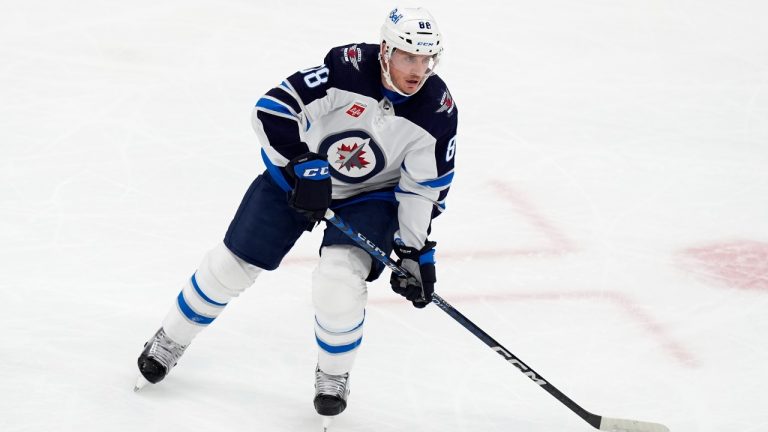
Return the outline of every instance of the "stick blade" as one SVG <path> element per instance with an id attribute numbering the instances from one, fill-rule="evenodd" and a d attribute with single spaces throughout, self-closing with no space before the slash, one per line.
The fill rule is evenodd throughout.
<path id="1" fill-rule="evenodd" d="M 669 428 L 661 424 L 657 423 L 623 419 L 603 417 L 601 419 L 599 430 L 610 432 L 669 432 Z"/>

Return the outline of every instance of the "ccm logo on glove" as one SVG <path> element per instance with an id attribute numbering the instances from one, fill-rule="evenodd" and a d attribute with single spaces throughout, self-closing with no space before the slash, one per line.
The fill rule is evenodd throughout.
<path id="1" fill-rule="evenodd" d="M 420 249 L 406 246 L 396 239 L 394 250 L 399 259 L 396 263 L 411 274 L 407 277 L 402 277 L 393 272 L 390 279 L 390 283 L 393 291 L 405 297 L 417 308 L 423 308 L 431 302 L 436 280 L 434 249 L 436 242 L 426 241 L 425 245 Z"/>
<path id="2" fill-rule="evenodd" d="M 312 221 L 320 221 L 331 203 L 332 195 L 332 181 L 330 177 L 329 165 L 326 156 L 311 152 L 299 156 L 290 161 L 286 166 L 286 170 L 293 180 L 293 188 L 288 195 L 288 204 L 297 211 Z"/>
<path id="3" fill-rule="evenodd" d="M 312 180 L 322 180 L 328 178 L 330 175 L 328 164 L 326 160 L 312 160 L 294 165 L 294 171 L 297 177 Z"/>
<path id="4" fill-rule="evenodd" d="M 314 168 L 306 169 L 302 176 L 305 178 L 316 177 L 320 176 L 322 177 L 329 176 L 329 171 L 328 167 L 322 167 L 320 168 Z"/>

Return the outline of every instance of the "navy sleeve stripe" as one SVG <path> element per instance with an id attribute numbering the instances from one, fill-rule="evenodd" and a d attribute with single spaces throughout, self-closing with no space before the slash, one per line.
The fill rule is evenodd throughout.
<path id="1" fill-rule="evenodd" d="M 293 112 L 298 114 L 302 112 L 302 107 L 293 95 L 283 87 L 276 87 L 268 91 L 265 96 L 268 96 L 277 101 L 291 108 Z"/>
<path id="2" fill-rule="evenodd" d="M 275 100 L 266 96 L 261 98 L 257 101 L 256 106 L 259 110 L 265 112 L 282 117 L 289 118 L 289 119 L 298 120 L 297 114 L 293 110 L 293 109 Z"/>
<path id="3" fill-rule="evenodd" d="M 446 203 L 445 203 L 450 187 L 440 191 L 437 202 L 438 206 L 433 209 L 432 219 L 433 219 L 446 210 Z"/>
<path id="4" fill-rule="evenodd" d="M 297 119 L 283 115 L 278 116 L 270 112 L 266 112 L 258 107 L 257 117 L 260 122 L 269 142 L 269 145 L 284 157 L 289 160 L 294 158 L 309 151 L 308 146 L 301 141 Z"/>

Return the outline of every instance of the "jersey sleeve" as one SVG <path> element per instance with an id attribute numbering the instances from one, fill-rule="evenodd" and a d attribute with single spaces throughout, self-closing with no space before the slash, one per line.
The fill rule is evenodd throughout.
<path id="1" fill-rule="evenodd" d="M 329 53 L 325 58 L 325 63 L 316 67 L 299 71 L 291 75 L 275 87 L 271 89 L 258 100 L 252 112 L 252 125 L 262 146 L 262 156 L 267 167 L 273 175 L 293 158 L 309 151 L 308 146 L 302 140 L 302 134 L 310 129 L 313 120 L 331 107 L 332 102 L 328 90 L 333 87 L 333 66 Z M 312 110 L 306 109 L 309 104 L 313 106 Z"/>
<path id="2" fill-rule="evenodd" d="M 442 212 L 445 208 L 445 201 L 454 176 L 454 161 L 456 149 L 456 138 L 458 118 L 458 112 L 454 111 L 446 131 L 436 138 L 432 137 L 429 143 L 406 154 L 401 170 L 401 175 L 399 183 L 395 190 L 396 196 L 398 201 L 399 237 L 405 245 L 420 248 L 424 245 L 430 230 L 431 220 Z"/>

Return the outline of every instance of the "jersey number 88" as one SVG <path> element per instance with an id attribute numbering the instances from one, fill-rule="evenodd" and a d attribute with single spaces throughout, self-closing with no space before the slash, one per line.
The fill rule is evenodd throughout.
<path id="1" fill-rule="evenodd" d="M 456 137 L 453 137 L 449 142 L 447 148 L 445 159 L 446 162 L 448 162 L 454 157 L 456 149 Z"/>
<path id="2" fill-rule="evenodd" d="M 305 73 L 304 80 L 306 85 L 310 88 L 314 88 L 322 84 L 327 82 L 329 77 L 329 69 L 324 65 L 314 68 L 301 71 L 301 73 Z"/>

